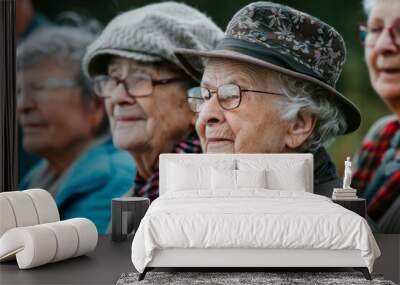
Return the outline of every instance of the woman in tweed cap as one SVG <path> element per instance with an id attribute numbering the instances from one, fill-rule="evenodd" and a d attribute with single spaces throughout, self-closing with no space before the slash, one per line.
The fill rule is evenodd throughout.
<path id="1" fill-rule="evenodd" d="M 170 152 L 197 153 L 201 152 L 200 143 L 194 128 L 195 113 L 190 110 L 186 100 L 187 89 L 197 84 L 184 70 L 174 54 L 174 49 L 180 47 L 203 49 L 214 48 L 224 33 L 205 15 L 186 5 L 172 2 L 149 5 L 124 13 L 111 21 L 100 36 L 87 50 L 83 63 L 84 72 L 93 79 L 96 92 L 99 96 L 104 97 L 115 145 L 130 152 L 136 162 L 138 171 L 132 195 L 148 197 L 152 200 L 158 197 L 158 158 L 160 153 Z"/>

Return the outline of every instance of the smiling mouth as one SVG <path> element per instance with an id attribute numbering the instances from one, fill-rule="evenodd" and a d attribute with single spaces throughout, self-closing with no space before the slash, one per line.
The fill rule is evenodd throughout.
<path id="1" fill-rule="evenodd" d="M 379 70 L 380 72 L 388 74 L 395 74 L 400 73 L 400 68 L 383 68 Z"/>
<path id="2" fill-rule="evenodd" d="M 24 123 L 26 124 L 21 124 L 21 127 L 24 135 L 29 135 L 33 134 L 42 133 L 43 131 L 47 131 L 46 127 L 48 126 L 46 124 L 38 123 L 27 123 L 29 124 Z"/>
<path id="3" fill-rule="evenodd" d="M 145 119 L 141 117 L 131 116 L 119 116 L 115 118 L 117 122 L 133 122 L 143 120 Z"/>
<path id="4" fill-rule="evenodd" d="M 24 129 L 28 129 L 41 128 L 46 127 L 46 124 L 44 123 L 22 123 L 21 126 Z"/>
<path id="5" fill-rule="evenodd" d="M 232 139 L 222 138 L 208 138 L 207 141 L 208 144 L 215 143 L 224 143 L 228 142 L 233 143 L 233 140 Z"/>

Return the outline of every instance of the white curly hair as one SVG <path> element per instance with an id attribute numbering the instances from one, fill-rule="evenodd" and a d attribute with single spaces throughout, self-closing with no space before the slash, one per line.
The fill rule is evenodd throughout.
<path id="1" fill-rule="evenodd" d="M 347 124 L 343 113 L 335 100 L 325 94 L 326 92 L 323 88 L 309 82 L 291 77 L 283 74 L 279 74 L 279 79 L 282 84 L 283 90 L 282 90 L 289 100 L 287 103 L 283 103 L 284 107 L 281 118 L 288 121 L 296 119 L 300 111 L 309 112 L 315 116 L 316 120 L 315 129 L 309 138 L 299 147 L 298 151 L 309 152 L 313 152 L 322 146 L 327 145 L 333 142 L 336 136 L 343 135 L 347 128 Z"/>

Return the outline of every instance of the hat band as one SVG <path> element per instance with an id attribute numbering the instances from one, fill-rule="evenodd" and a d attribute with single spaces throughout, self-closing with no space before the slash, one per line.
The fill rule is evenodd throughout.
<path id="1" fill-rule="evenodd" d="M 245 55 L 250 56 L 283 68 L 307 75 L 315 78 L 329 85 L 325 79 L 315 73 L 310 69 L 289 57 L 279 53 L 271 49 L 253 42 L 250 42 L 243 40 L 235 38 L 229 38 L 225 37 L 218 45 L 216 49 L 223 50 L 228 50 L 237 52 Z"/>

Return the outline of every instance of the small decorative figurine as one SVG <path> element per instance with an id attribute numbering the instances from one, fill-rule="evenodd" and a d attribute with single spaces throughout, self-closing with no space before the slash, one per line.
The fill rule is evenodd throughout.
<path id="1" fill-rule="evenodd" d="M 352 163 L 349 156 L 346 160 L 345 163 L 344 177 L 343 182 L 343 189 L 352 189 L 350 185 L 351 185 L 352 176 L 352 172 L 351 167 Z"/>
<path id="2" fill-rule="evenodd" d="M 358 198 L 357 195 L 357 190 L 351 187 L 352 174 L 352 170 L 351 167 L 352 163 L 349 156 L 348 158 L 347 156 L 345 163 L 345 168 L 344 173 L 343 184 L 342 188 L 334 188 L 334 190 L 332 194 L 332 199 L 335 200 L 354 200 Z"/>

